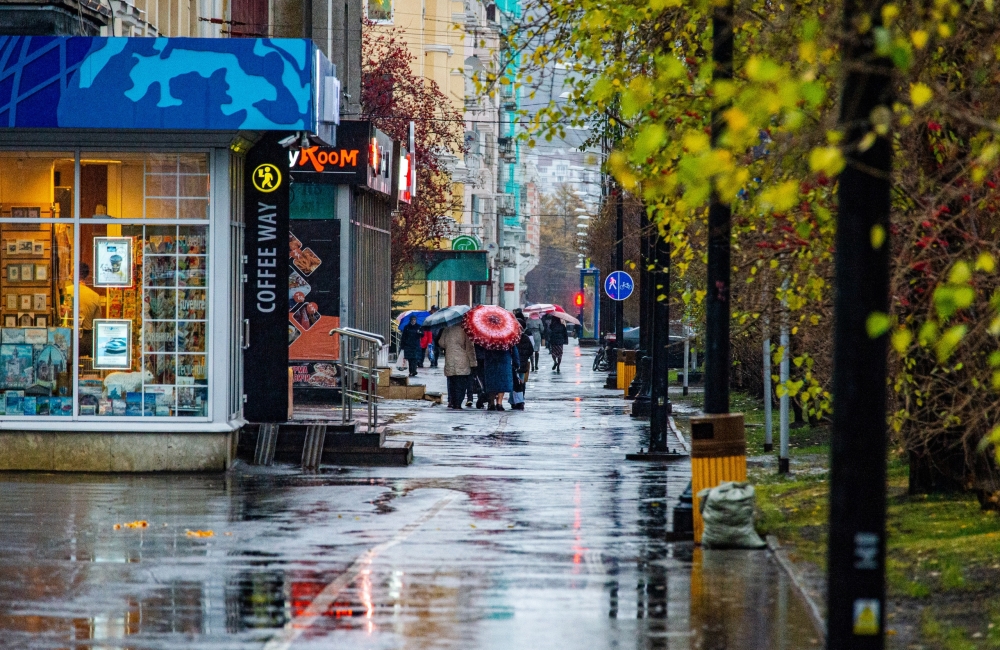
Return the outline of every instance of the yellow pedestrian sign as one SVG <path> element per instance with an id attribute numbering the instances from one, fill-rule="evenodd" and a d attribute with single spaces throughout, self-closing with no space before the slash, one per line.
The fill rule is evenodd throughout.
<path id="1" fill-rule="evenodd" d="M 876 599 L 855 599 L 854 604 L 853 629 L 854 634 L 858 636 L 874 636 L 879 634 L 880 630 L 880 602 Z"/>
<path id="2" fill-rule="evenodd" d="M 268 193 L 277 189 L 281 183 L 281 174 L 277 167 L 270 163 L 263 163 L 255 168 L 252 178 L 253 184 L 256 189 L 261 192 Z"/>

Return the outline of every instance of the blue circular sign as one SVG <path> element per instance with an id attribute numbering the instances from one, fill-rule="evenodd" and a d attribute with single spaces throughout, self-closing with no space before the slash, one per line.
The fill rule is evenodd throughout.
<path id="1" fill-rule="evenodd" d="M 629 274 L 623 271 L 614 271 L 606 277 L 604 285 L 605 293 L 613 300 L 618 301 L 622 301 L 630 297 L 634 289 L 634 284 L 633 280 Z"/>

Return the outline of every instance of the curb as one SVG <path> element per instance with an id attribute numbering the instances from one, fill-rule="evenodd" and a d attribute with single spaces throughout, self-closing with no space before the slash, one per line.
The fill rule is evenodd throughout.
<path id="1" fill-rule="evenodd" d="M 783 549 L 775 536 L 769 534 L 766 539 L 768 549 L 791 580 L 796 590 L 805 603 L 812 623 L 821 640 L 821 645 L 825 647 L 827 628 L 820 608 L 810 595 L 795 573 Z"/>

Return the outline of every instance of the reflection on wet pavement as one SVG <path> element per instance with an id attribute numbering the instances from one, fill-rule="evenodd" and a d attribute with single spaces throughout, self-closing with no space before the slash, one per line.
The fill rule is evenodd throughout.
<path id="1" fill-rule="evenodd" d="M 268 648 L 705 648 L 811 648 L 818 642 L 808 616 L 782 572 L 766 552 L 702 551 L 666 540 L 672 507 L 691 473 L 687 461 L 663 465 L 625 462 L 624 454 L 647 444 L 648 432 L 629 416 L 619 393 L 603 389 L 603 378 L 591 372 L 588 352 L 567 348 L 576 358 L 557 376 L 544 369 L 528 384 L 526 412 L 449 411 L 426 402 L 395 402 L 381 409 L 396 421 L 396 434 L 415 441 L 416 461 L 408 468 L 332 468 L 307 476 L 292 468 L 238 468 L 224 476 L 132 476 L 0 474 L 0 648 Z M 147 519 L 150 527 L 115 530 L 113 524 Z M 443 388 L 443 376 L 421 375 L 433 389 Z M 187 535 L 196 530 L 213 531 L 208 538 Z"/>

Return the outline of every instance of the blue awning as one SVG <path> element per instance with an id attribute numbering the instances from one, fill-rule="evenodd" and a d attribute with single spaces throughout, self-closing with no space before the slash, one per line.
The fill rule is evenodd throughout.
<path id="1" fill-rule="evenodd" d="M 194 38 L 117 38 L 0 36 L 0 127 L 172 130 L 308 131 L 329 142 L 339 103 L 339 91 L 333 67 L 323 53 L 308 39 Z"/>

